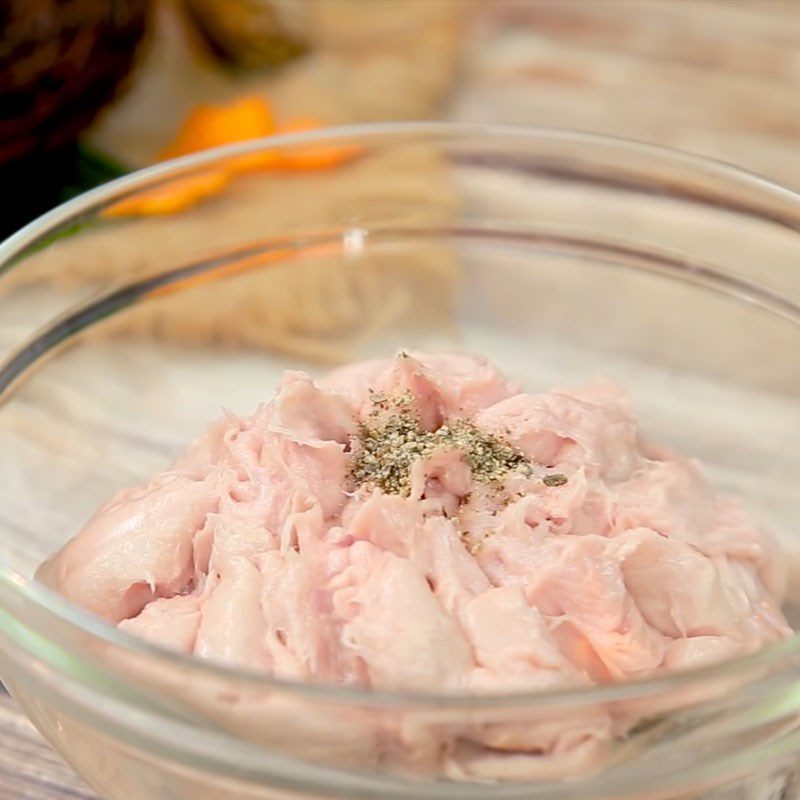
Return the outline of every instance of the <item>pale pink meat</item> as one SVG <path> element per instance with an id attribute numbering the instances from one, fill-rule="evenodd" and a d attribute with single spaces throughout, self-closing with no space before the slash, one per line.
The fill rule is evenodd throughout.
<path id="1" fill-rule="evenodd" d="M 39 569 L 40 579 L 76 603 L 119 625 L 122 630 L 183 652 L 285 678 L 373 688 L 489 692 L 581 687 L 658 675 L 745 654 L 791 634 L 780 609 L 787 580 L 782 559 L 774 544 L 733 501 L 714 494 L 695 463 L 642 441 L 625 395 L 610 383 L 540 394 L 525 394 L 483 358 L 458 354 L 401 353 L 394 359 L 353 364 L 316 383 L 300 372 L 287 373 L 274 400 L 246 419 L 227 414 L 171 468 L 142 488 L 124 491 L 103 507 L 79 534 Z M 508 473 L 499 493 L 475 480 L 461 452 L 442 449 L 414 464 L 408 498 L 352 485 L 350 449 L 377 396 L 398 396 L 410 393 L 423 429 L 431 431 L 451 420 L 470 418 L 479 429 L 507 440 L 529 459 L 532 474 Z M 502 751 L 509 751 L 506 772 L 528 763 L 526 754 L 596 753 L 598 744 L 612 735 L 610 718 L 601 711 L 568 721 L 555 717 L 538 725 L 476 726 L 459 738 L 461 760 L 453 772 L 482 776 Z M 421 750 L 428 738 L 397 731 L 407 748 Z M 542 479 L 557 473 L 567 480 L 548 486 Z"/>
<path id="2" fill-rule="evenodd" d="M 204 480 L 195 480 L 179 473 L 170 472 L 156 477 L 145 488 L 122 491 L 99 511 L 79 535 L 39 568 L 38 577 L 78 604 L 116 623 L 136 616 L 153 600 L 180 595 L 192 579 L 192 542 L 208 516 L 218 505 L 216 473 L 212 473 Z"/>
<path id="3" fill-rule="evenodd" d="M 418 689 L 457 689 L 472 665 L 470 647 L 457 620 L 447 613 L 431 590 L 423 573 L 409 560 L 378 549 L 372 544 L 362 542 L 351 546 L 353 563 L 338 576 L 333 593 L 333 610 L 344 622 L 341 643 L 364 662 L 371 685 L 377 686 L 399 686 Z"/>
<path id="4" fill-rule="evenodd" d="M 171 648 L 187 654 L 194 652 L 197 639 L 197 634 L 201 619 L 201 597 L 187 595 L 168 598 L 160 598 L 152 601 L 136 616 L 119 622 L 119 629 L 164 647 Z"/>

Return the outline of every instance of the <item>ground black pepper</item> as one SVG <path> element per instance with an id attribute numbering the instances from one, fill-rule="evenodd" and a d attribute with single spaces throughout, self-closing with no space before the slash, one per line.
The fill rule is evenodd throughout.
<path id="1" fill-rule="evenodd" d="M 397 398 L 390 398 L 371 392 L 372 410 L 368 421 L 360 426 L 357 439 L 351 446 L 353 454 L 352 477 L 356 485 L 375 486 L 388 493 L 406 496 L 410 493 L 412 467 L 418 460 L 429 457 L 438 450 L 457 450 L 462 454 L 476 481 L 487 483 L 497 482 L 513 470 L 529 477 L 532 471 L 530 463 L 522 453 L 503 440 L 482 431 L 467 419 L 453 420 L 433 431 L 423 431 L 413 405 L 413 398 L 409 392 Z"/>

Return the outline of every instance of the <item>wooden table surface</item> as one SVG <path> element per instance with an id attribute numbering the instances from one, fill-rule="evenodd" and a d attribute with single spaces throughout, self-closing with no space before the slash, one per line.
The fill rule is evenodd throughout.
<path id="1" fill-rule="evenodd" d="M 552 125 L 597 130 L 651 140 L 723 158 L 800 187 L 800 3 L 796 0 L 696 0 L 690 4 L 667 0 L 496 0 L 482 14 L 468 40 L 464 70 L 448 113 L 458 119 Z M 6 693 L 0 691 L 0 800 L 92 800 L 96 797 L 70 770 L 31 727 Z"/>
<path id="2" fill-rule="evenodd" d="M 0 688 L 0 800 L 96 800 L 96 797 L 48 745 L 20 712 L 11 698 Z"/>

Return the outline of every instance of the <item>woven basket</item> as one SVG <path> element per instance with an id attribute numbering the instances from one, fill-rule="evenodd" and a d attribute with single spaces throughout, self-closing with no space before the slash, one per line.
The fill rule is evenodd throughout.
<path id="1" fill-rule="evenodd" d="M 0 168 L 31 155 L 50 153 L 70 144 L 116 94 L 129 71 L 146 29 L 149 1 L 145 0 L 4 0 L 0 5 Z"/>

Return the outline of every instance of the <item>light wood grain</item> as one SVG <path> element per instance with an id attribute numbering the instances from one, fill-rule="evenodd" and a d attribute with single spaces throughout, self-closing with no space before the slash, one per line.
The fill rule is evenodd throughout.
<path id="1" fill-rule="evenodd" d="M 676 0 L 494 0 L 486 5 L 479 34 L 467 50 L 465 80 L 456 95 L 451 114 L 461 120 L 502 121 L 516 124 L 564 127 L 647 140 L 734 163 L 800 187 L 800 4 L 794 0 L 708 0 L 685 2 Z"/>
<path id="2" fill-rule="evenodd" d="M 0 688 L 0 800 L 66 800 L 71 797 L 77 800 L 96 800 L 95 796 L 37 733 L 8 695 Z"/>

